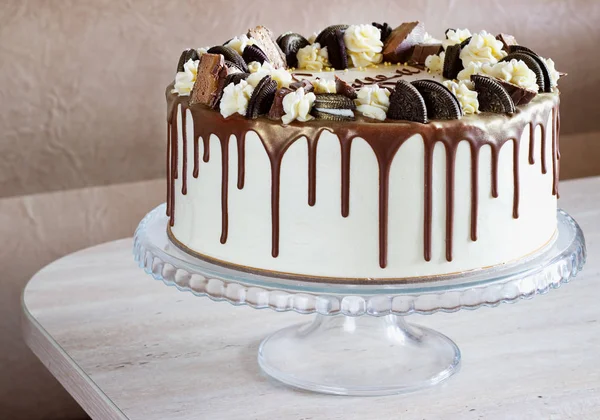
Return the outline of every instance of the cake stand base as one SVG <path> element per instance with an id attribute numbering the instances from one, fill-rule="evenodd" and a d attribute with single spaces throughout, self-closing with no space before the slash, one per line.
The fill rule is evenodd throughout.
<path id="1" fill-rule="evenodd" d="M 460 351 L 453 341 L 434 330 L 407 324 L 402 316 L 390 315 L 382 317 L 317 316 L 313 322 L 292 326 L 276 332 L 264 339 L 259 348 L 258 361 L 264 372 L 283 383 L 299 388 L 329 394 L 363 396 L 386 395 L 415 391 L 444 381 L 458 371 L 460 366 Z"/>

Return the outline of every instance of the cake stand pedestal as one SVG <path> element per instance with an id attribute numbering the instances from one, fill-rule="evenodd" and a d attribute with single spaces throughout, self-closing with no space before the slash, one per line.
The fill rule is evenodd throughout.
<path id="1" fill-rule="evenodd" d="M 140 223 L 134 236 L 134 253 L 136 261 L 148 274 L 170 286 L 218 301 L 224 300 L 236 305 L 248 305 L 257 309 L 270 308 L 276 311 L 294 311 L 305 314 L 317 314 L 313 321 L 289 327 L 275 332 L 263 340 L 258 350 L 258 361 L 263 371 L 275 379 L 292 386 L 318 392 L 341 395 L 386 395 L 413 391 L 442 382 L 458 371 L 460 366 L 460 351 L 451 339 L 433 330 L 406 323 L 404 316 L 415 313 L 430 314 L 439 311 L 450 312 L 515 301 L 544 293 L 569 281 L 583 268 L 586 256 L 585 240 L 577 223 L 564 211 L 558 210 L 558 228 L 555 240 L 541 251 L 517 262 L 498 267 L 448 276 L 408 279 L 377 284 L 329 283 L 280 278 L 244 272 L 216 265 L 190 255 L 176 247 L 166 236 L 167 219 L 164 204 L 151 211 Z"/>

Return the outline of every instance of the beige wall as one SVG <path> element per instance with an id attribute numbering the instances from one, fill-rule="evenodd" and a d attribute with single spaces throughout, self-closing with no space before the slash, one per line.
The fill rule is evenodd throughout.
<path id="1" fill-rule="evenodd" d="M 514 33 L 520 42 L 547 56 L 554 58 L 559 69 L 570 74 L 562 82 L 562 176 L 567 177 L 600 174 L 600 56 L 597 49 L 600 38 L 600 1 L 584 0 L 483 1 L 479 0 L 430 1 L 426 0 L 369 1 L 307 0 L 303 2 L 278 0 L 181 1 L 165 0 L 1 0 L 0 5 L 0 235 L 6 245 L 0 249 L 0 289 L 0 418 L 22 419 L 75 418 L 83 414 L 25 348 L 18 331 L 19 293 L 29 277 L 46 263 L 76 249 L 131 234 L 139 218 L 163 197 L 162 182 L 143 181 L 164 176 L 165 122 L 164 87 L 172 80 L 180 51 L 186 47 L 218 44 L 256 24 L 268 25 L 277 33 L 290 29 L 307 35 L 330 24 L 387 21 L 393 25 L 413 19 L 423 20 L 434 35 L 441 36 L 448 26 Z"/>

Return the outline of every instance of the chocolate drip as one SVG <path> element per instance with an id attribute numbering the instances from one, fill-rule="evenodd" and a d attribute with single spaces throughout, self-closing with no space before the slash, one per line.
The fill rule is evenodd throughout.
<path id="1" fill-rule="evenodd" d="M 187 194 L 187 140 L 186 117 L 187 113 L 184 109 L 181 115 L 182 119 L 182 191 L 183 196 Z"/>
<path id="2" fill-rule="evenodd" d="M 388 240 L 389 174 L 394 157 L 405 141 L 416 135 L 422 136 L 424 147 L 424 259 L 429 262 L 432 257 L 432 209 L 433 155 L 436 143 L 444 143 L 446 153 L 446 259 L 451 262 L 453 255 L 455 162 L 458 145 L 463 140 L 469 142 L 471 154 L 471 211 L 470 240 L 477 240 L 479 150 L 482 145 L 491 146 L 491 195 L 498 198 L 498 172 L 500 149 L 509 141 L 513 142 L 513 168 L 514 174 L 513 217 L 519 218 L 520 183 L 519 174 L 519 151 L 522 132 L 529 124 L 530 132 L 540 125 L 542 130 L 542 172 L 546 143 L 546 127 L 550 111 L 552 111 L 552 142 L 553 194 L 558 194 L 558 134 L 559 120 L 557 95 L 541 95 L 530 104 L 521 108 L 513 116 L 490 114 L 464 117 L 454 121 L 435 121 L 427 124 L 391 121 L 376 123 L 361 117 L 355 122 L 329 122 L 326 129 L 321 120 L 287 125 L 265 119 L 249 120 L 237 115 L 224 119 L 219 113 L 199 105 L 190 108 L 194 123 L 194 177 L 198 176 L 199 165 L 198 138 L 203 138 L 204 150 L 203 161 L 208 162 L 211 133 L 220 142 L 222 159 L 222 187 L 221 194 L 222 222 L 221 243 L 226 243 L 228 232 L 228 204 L 229 140 L 231 135 L 236 136 L 238 155 L 238 189 L 244 188 L 246 132 L 252 131 L 257 134 L 265 149 L 271 165 L 271 181 L 272 257 L 279 256 L 279 215 L 281 162 L 288 148 L 298 139 L 306 137 L 308 149 L 308 204 L 312 206 L 316 201 L 316 165 L 318 140 L 323 131 L 332 132 L 339 137 L 341 158 L 341 212 L 343 217 L 349 217 L 351 146 L 354 138 L 359 137 L 365 140 L 374 152 L 377 159 L 379 172 L 378 212 L 379 222 L 379 263 L 382 268 L 387 266 Z M 168 102 L 167 167 L 167 210 L 172 227 L 174 223 L 175 203 L 174 181 L 178 177 L 177 146 L 177 104 L 182 105 L 183 115 L 188 107 L 184 99 L 167 93 Z M 182 141 L 184 161 L 182 177 L 185 186 L 187 167 L 185 161 L 186 135 L 184 131 Z M 529 161 L 534 159 L 530 144 Z M 185 130 L 185 118 L 181 116 Z"/>
<path id="3" fill-rule="evenodd" d="M 545 154 L 546 148 L 546 129 L 545 125 L 540 124 L 541 132 L 541 164 L 542 174 L 546 174 L 547 173 L 546 162 L 546 152 Z"/>

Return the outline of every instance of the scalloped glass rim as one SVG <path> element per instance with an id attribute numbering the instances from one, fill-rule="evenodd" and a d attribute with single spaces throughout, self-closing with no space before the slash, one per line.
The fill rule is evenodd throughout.
<path id="1" fill-rule="evenodd" d="M 165 204 L 161 204 L 144 217 L 135 231 L 133 253 L 137 262 L 148 274 L 170 286 L 218 301 L 224 300 L 236 305 L 248 305 L 258 309 L 269 308 L 278 311 L 294 311 L 305 314 L 316 313 L 327 315 L 341 314 L 351 316 L 369 315 L 380 316 L 392 314 L 403 315 L 414 313 L 428 314 L 439 311 L 452 312 L 462 309 L 475 309 L 482 306 L 495 306 L 504 302 L 508 303 L 542 294 L 571 280 L 582 269 L 586 259 L 586 248 L 583 233 L 573 218 L 561 209 L 557 210 L 558 227 L 556 240 L 540 252 L 521 261 L 493 268 L 479 270 L 427 280 L 422 278 L 412 282 L 377 284 L 356 284 L 305 282 L 243 272 L 209 263 L 186 253 L 171 243 L 167 236 L 166 229 L 168 219 L 165 214 Z"/>

